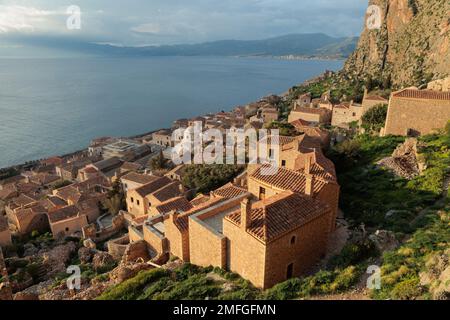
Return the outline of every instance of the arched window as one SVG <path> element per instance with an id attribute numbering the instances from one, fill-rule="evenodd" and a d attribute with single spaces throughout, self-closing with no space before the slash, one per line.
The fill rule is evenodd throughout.
<path id="1" fill-rule="evenodd" d="M 296 236 L 292 236 L 290 242 L 291 245 L 294 245 L 296 242 Z"/>

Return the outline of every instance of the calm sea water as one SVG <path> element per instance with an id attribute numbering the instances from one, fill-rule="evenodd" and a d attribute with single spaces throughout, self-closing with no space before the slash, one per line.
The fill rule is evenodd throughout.
<path id="1" fill-rule="evenodd" d="M 0 59 L 0 168 L 54 155 L 68 153 L 86 147 L 92 138 L 100 136 L 129 136 L 169 126 L 174 119 L 200 115 L 204 113 L 230 109 L 236 105 L 242 105 L 269 94 L 280 94 L 289 88 L 326 70 L 335 70 L 342 67 L 342 61 L 292 61 L 258 58 L 196 57 L 158 57 L 137 59 L 120 58 L 40 59 Z"/>

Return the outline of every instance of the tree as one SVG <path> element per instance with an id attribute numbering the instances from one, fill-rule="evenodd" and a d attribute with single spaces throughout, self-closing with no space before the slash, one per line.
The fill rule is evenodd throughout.
<path id="1" fill-rule="evenodd" d="M 164 157 L 163 152 L 161 149 L 158 155 L 158 156 L 152 158 L 150 164 L 151 169 L 154 170 L 158 170 L 165 169 L 167 166 L 167 161 Z"/>
<path id="2" fill-rule="evenodd" d="M 206 193 L 216 189 L 222 186 L 230 181 L 242 171 L 242 166 L 232 165 L 187 165 L 185 171 L 184 170 L 183 183 L 184 186 L 190 189 L 196 189 L 197 192 Z"/>
<path id="3" fill-rule="evenodd" d="M 103 208 L 108 212 L 113 215 L 117 215 L 123 208 L 123 200 L 119 194 L 117 194 L 113 196 L 104 200 L 102 203 Z"/>
<path id="4" fill-rule="evenodd" d="M 375 131 L 379 131 L 380 129 L 384 127 L 387 115 L 388 107 L 388 105 L 384 104 L 379 104 L 368 110 L 362 117 L 362 123 L 363 127 L 369 130 Z"/>

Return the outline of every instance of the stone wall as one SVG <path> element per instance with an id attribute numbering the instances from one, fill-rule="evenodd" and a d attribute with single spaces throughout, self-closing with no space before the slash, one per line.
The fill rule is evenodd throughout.
<path id="1" fill-rule="evenodd" d="M 181 232 L 175 224 L 173 220 L 176 214 L 170 214 L 169 218 L 164 221 L 165 231 L 165 235 L 168 240 L 169 245 L 169 249 L 172 254 L 173 255 L 181 259 L 186 262 L 190 262 L 189 257 L 190 257 L 189 252 L 190 252 L 189 247 L 189 234 L 188 230 Z"/>
<path id="2" fill-rule="evenodd" d="M 444 128 L 446 124 L 450 119 L 450 101 L 439 100 L 412 99 L 408 98 L 392 97 L 389 106 L 386 124 L 383 134 L 386 135 L 399 135 L 406 136 L 410 130 L 411 135 L 425 135 L 431 133 L 435 130 Z"/>
<path id="3" fill-rule="evenodd" d="M 263 288 L 269 288 L 278 283 L 287 280 L 287 269 L 289 264 L 292 264 L 292 277 L 298 277 L 305 274 L 315 263 L 317 263 L 326 252 L 328 236 L 328 225 L 331 212 L 328 212 L 278 239 L 268 244 L 266 249 L 264 283 Z"/>
<path id="4" fill-rule="evenodd" d="M 160 233 L 151 226 L 147 225 L 144 224 L 143 229 L 144 240 L 146 241 L 146 242 L 157 255 L 161 255 L 167 252 L 168 252 L 169 248 L 168 240 Z"/>
<path id="5" fill-rule="evenodd" d="M 223 234 L 228 239 L 227 244 L 228 253 L 227 254 L 227 262 L 228 270 L 238 273 L 244 278 L 248 280 L 257 287 L 262 288 L 264 287 L 265 261 L 266 256 L 265 249 L 265 245 L 238 226 L 227 220 L 224 220 L 223 225 Z"/>
<path id="6" fill-rule="evenodd" d="M 107 242 L 108 253 L 116 260 L 120 260 L 124 254 L 127 247 L 130 242 L 129 239 L 129 235 L 127 234 L 119 238 L 111 240 Z"/>
<path id="7" fill-rule="evenodd" d="M 226 269 L 227 239 L 221 234 L 209 227 L 198 218 L 190 218 L 189 227 L 190 239 L 189 237 L 190 247 L 190 262 L 196 265 L 206 267 L 211 266 L 218 267 Z"/>

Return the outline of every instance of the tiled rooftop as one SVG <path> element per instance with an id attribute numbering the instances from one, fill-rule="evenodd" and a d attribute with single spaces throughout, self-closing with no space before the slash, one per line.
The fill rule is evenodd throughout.
<path id="1" fill-rule="evenodd" d="M 330 210 L 326 204 L 320 201 L 315 200 L 310 197 L 298 194 L 291 191 L 284 192 L 254 204 L 251 211 L 251 223 L 247 232 L 264 242 L 269 242 L 326 213 Z M 225 218 L 240 227 L 241 219 L 241 211 L 240 208 Z"/>
<path id="2" fill-rule="evenodd" d="M 418 99 L 435 100 L 441 100 L 450 101 L 450 92 L 446 92 L 427 90 L 404 89 L 404 90 L 397 92 L 393 94 L 393 97 L 406 98 Z"/>
<path id="3" fill-rule="evenodd" d="M 123 180 L 127 180 L 141 184 L 147 184 L 154 181 L 159 179 L 159 177 L 150 175 L 136 173 L 134 172 L 130 172 L 122 177 L 121 179 Z"/>

